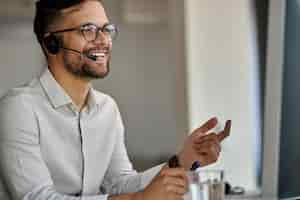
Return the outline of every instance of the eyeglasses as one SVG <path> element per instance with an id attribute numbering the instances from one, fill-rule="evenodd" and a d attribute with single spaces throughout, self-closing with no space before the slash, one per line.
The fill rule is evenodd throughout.
<path id="1" fill-rule="evenodd" d="M 52 32 L 50 33 L 53 34 L 72 31 L 80 31 L 84 38 L 87 42 L 92 42 L 96 40 L 99 36 L 99 35 L 100 30 L 102 34 L 112 40 L 115 40 L 118 34 L 118 31 L 116 25 L 109 23 L 105 24 L 104 26 L 100 27 L 92 23 L 88 23 L 75 28 L 66 29 Z"/>

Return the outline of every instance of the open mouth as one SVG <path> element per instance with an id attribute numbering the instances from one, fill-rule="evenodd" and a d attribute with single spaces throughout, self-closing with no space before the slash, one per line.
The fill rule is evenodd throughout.
<path id="1" fill-rule="evenodd" d="M 95 62 L 98 63 L 105 63 L 109 54 L 109 50 L 105 49 L 94 49 L 89 51 L 88 50 L 87 55 L 88 55 L 95 58 Z"/>
<path id="2" fill-rule="evenodd" d="M 87 54 L 95 57 L 104 57 L 108 55 L 109 54 L 109 50 L 106 48 L 104 49 L 92 49 L 87 52 Z"/>
<path id="3" fill-rule="evenodd" d="M 94 57 L 104 57 L 108 54 L 104 52 L 94 52 L 89 54 L 90 55 L 92 55 Z"/>

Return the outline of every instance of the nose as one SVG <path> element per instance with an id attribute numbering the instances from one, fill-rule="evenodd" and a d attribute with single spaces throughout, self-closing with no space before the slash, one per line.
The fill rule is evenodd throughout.
<path id="1" fill-rule="evenodd" d="M 108 35 L 104 34 L 100 29 L 94 42 L 94 43 L 104 45 L 111 45 L 112 41 L 111 43 L 111 39 Z"/>

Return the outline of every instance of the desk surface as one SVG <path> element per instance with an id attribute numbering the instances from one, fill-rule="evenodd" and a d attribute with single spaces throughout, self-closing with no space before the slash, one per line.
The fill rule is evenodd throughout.
<path id="1" fill-rule="evenodd" d="M 254 197 L 248 196 L 226 196 L 226 200 L 279 200 L 276 198 L 260 197 L 259 196 L 255 197 L 254 195 Z"/>

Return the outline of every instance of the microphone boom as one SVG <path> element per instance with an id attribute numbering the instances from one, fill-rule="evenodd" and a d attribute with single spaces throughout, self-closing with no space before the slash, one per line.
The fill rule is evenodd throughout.
<path id="1" fill-rule="evenodd" d="M 96 61 L 97 60 L 97 56 L 92 55 L 88 55 L 84 53 L 77 50 L 63 47 L 59 47 L 62 49 L 74 52 L 80 54 L 82 57 L 82 55 L 93 61 Z"/>

